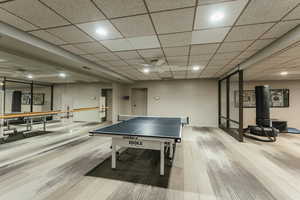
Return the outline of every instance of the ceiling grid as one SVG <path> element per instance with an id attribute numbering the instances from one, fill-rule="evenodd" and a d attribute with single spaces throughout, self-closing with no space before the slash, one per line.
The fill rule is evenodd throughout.
<path id="1" fill-rule="evenodd" d="M 200 78 L 217 78 L 279 38 L 286 33 L 300 24 L 299 7 L 299 0 L 269 2 L 265 0 L 218 0 L 214 1 L 200 0 L 117 0 L 113 1 L 97 0 L 30 0 L 25 2 L 12 0 L 0 2 L 0 16 L 4 16 L 4 22 L 62 48 L 74 54 L 87 59 L 108 69 L 133 80 L 153 80 L 169 78 L 181 79 Z M 97 27 L 105 29 L 106 35 L 97 33 Z M 33 16 L 30 9 L 41 9 Z M 262 11 L 267 7 L 271 8 L 266 14 Z M 145 68 L 149 68 L 146 72 Z"/>

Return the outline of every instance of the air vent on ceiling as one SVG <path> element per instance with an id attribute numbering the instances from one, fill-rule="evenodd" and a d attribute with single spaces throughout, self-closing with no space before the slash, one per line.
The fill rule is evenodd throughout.
<path id="1" fill-rule="evenodd" d="M 86 70 L 91 70 L 91 68 L 86 66 L 81 67 Z"/>

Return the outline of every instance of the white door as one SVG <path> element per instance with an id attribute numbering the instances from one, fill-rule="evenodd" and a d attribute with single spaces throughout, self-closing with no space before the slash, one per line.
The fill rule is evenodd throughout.
<path id="1" fill-rule="evenodd" d="M 107 121 L 112 121 L 112 105 L 113 107 L 112 100 L 112 90 L 107 90 L 107 97 L 106 95 L 107 101 L 107 110 L 106 115 Z"/>
<path id="2" fill-rule="evenodd" d="M 147 115 L 147 89 L 145 88 L 133 88 L 132 91 L 132 99 L 131 103 L 132 111 L 132 115 L 138 115 L 143 116 Z"/>
<path id="3" fill-rule="evenodd" d="M 99 116 L 102 123 L 103 119 L 107 118 L 106 117 L 106 110 L 105 112 L 106 106 L 106 97 L 102 96 L 101 95 L 99 101 L 100 99 L 99 107 L 100 105 L 99 115 L 101 116 Z"/>

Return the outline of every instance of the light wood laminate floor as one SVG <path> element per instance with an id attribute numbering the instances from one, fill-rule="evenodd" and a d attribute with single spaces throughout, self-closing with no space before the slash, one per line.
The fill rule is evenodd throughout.
<path id="1" fill-rule="evenodd" d="M 117 163 L 118 169 L 114 171 L 110 169 L 110 139 L 101 137 L 88 137 L 88 130 L 96 128 L 95 124 L 89 124 L 76 123 L 67 125 L 58 125 L 50 127 L 54 132 L 0 145 L 0 200 L 36 200 L 40 199 L 53 200 L 125 200 L 129 199 L 148 200 L 182 199 L 191 200 L 197 199 L 212 200 L 218 199 L 223 200 L 273 200 L 300 200 L 300 135 L 282 134 L 276 143 L 264 143 L 248 140 L 244 143 L 239 143 L 221 130 L 216 128 L 207 128 L 187 127 L 183 128 L 183 141 L 177 146 L 172 167 L 167 166 L 165 177 L 159 176 L 159 153 L 155 151 L 128 149 L 122 152 Z"/>

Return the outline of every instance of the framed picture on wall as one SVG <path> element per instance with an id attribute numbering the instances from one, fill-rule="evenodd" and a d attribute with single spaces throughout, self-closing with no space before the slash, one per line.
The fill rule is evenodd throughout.
<path id="1" fill-rule="evenodd" d="M 34 93 L 33 96 L 33 105 L 44 105 L 44 98 L 45 94 L 41 93 Z"/>
<path id="2" fill-rule="evenodd" d="M 22 93 L 21 102 L 22 105 L 30 105 L 31 103 L 31 99 L 30 101 L 31 97 L 30 93 Z"/>
<path id="3" fill-rule="evenodd" d="M 253 90 L 244 90 L 243 93 L 243 107 L 246 108 L 251 108 L 255 107 L 256 102 L 254 101 L 256 101 L 255 96 L 255 91 Z M 235 107 L 239 107 L 239 91 L 235 91 L 234 94 L 235 92 Z"/>
<path id="4" fill-rule="evenodd" d="M 271 107 L 289 107 L 289 90 L 287 89 L 271 89 L 270 92 L 271 103 Z"/>
<path id="5" fill-rule="evenodd" d="M 285 107 L 289 107 L 289 89 L 271 89 L 270 92 L 270 106 L 272 107 L 276 107 L 280 108 Z M 243 93 L 243 107 L 246 108 L 254 108 L 256 107 L 256 103 L 255 90 L 244 90 Z M 235 107 L 239 107 L 239 95 L 238 91 L 235 91 L 234 93 L 235 99 L 234 97 L 235 103 Z"/>
<path id="6" fill-rule="evenodd" d="M 43 93 L 34 93 L 33 96 L 33 105 L 44 105 L 45 101 L 44 100 L 45 94 Z M 29 93 L 22 93 L 22 101 L 21 99 L 22 105 L 30 105 L 31 103 L 31 94 Z"/>

